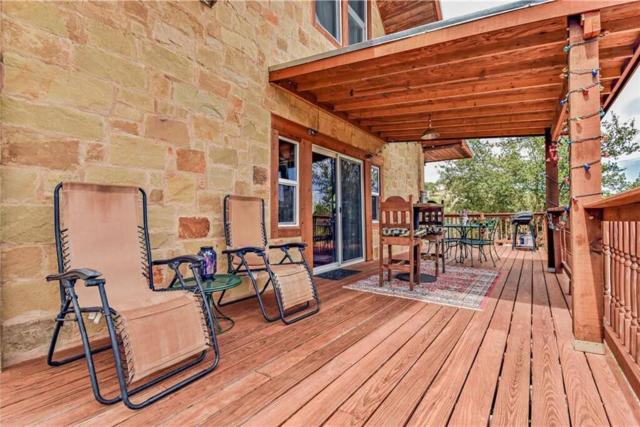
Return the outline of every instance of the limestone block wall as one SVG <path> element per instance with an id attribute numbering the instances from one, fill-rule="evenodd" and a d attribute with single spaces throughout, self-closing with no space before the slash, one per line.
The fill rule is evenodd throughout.
<path id="1" fill-rule="evenodd" d="M 383 177 L 383 189 L 385 198 L 396 195 L 406 199 L 412 194 L 414 202 L 418 200 L 419 193 L 423 185 L 423 179 L 424 159 L 421 144 L 417 142 L 411 142 L 409 143 L 395 143 L 385 144 L 382 153 L 384 160 L 384 165 L 382 169 Z"/>
<path id="2" fill-rule="evenodd" d="M 196 1 L 164 2 L 44 2 L 2 1 L 0 18 L 3 49 L 2 90 L 2 123 L 0 224 L 1 228 L 2 364 L 6 365 L 44 354 L 59 303 L 57 286 L 45 283 L 44 275 L 55 270 L 52 193 L 56 183 L 67 180 L 142 186 L 149 195 L 149 216 L 154 257 L 196 252 L 200 246 L 213 244 L 219 251 L 223 248 L 222 203 L 225 194 L 232 193 L 269 198 L 270 113 L 313 127 L 346 143 L 375 152 L 381 148 L 379 140 L 268 84 L 268 66 L 333 49 L 330 42 L 312 26 L 310 1 L 265 1 L 253 2 L 221 0 L 211 9 Z M 379 22 L 374 24 L 374 34 L 381 35 Z"/>

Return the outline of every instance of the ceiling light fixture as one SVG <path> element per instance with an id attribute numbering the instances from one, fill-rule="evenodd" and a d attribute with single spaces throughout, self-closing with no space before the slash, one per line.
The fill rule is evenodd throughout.
<path id="1" fill-rule="evenodd" d="M 420 138 L 422 140 L 432 140 L 436 139 L 441 135 L 434 129 L 433 129 L 431 121 L 431 115 L 429 115 L 429 122 L 428 127 L 425 131 Z"/>

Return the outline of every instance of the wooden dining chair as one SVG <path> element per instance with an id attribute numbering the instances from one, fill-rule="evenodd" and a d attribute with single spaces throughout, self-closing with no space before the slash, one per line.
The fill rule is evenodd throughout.
<path id="1" fill-rule="evenodd" d="M 409 286 L 412 291 L 415 284 L 419 284 L 420 278 L 420 259 L 421 237 L 422 231 L 417 230 L 415 226 L 412 196 L 406 202 L 402 197 L 393 196 L 380 203 L 380 233 L 379 256 L 379 285 L 384 286 L 384 271 L 387 271 L 387 280 L 391 281 L 391 271 L 399 271 L 409 273 Z M 394 245 L 408 250 L 408 255 L 403 251 L 399 254 L 392 253 Z M 384 249 L 386 245 L 388 252 L 387 260 L 384 259 Z"/>

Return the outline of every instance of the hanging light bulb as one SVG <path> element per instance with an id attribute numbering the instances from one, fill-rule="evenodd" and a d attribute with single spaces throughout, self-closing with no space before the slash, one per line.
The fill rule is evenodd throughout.
<path id="1" fill-rule="evenodd" d="M 429 120 L 428 127 L 425 131 L 420 138 L 422 140 L 432 140 L 437 139 L 440 135 L 434 128 L 433 130 L 431 119 L 431 115 L 429 115 Z"/>

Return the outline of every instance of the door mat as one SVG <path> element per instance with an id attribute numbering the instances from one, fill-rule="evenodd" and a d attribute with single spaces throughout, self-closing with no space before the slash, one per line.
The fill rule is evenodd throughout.
<path id="1" fill-rule="evenodd" d="M 330 280 L 340 280 L 358 273 L 361 271 L 348 269 L 339 268 L 334 270 L 314 275 L 317 277 Z"/>

